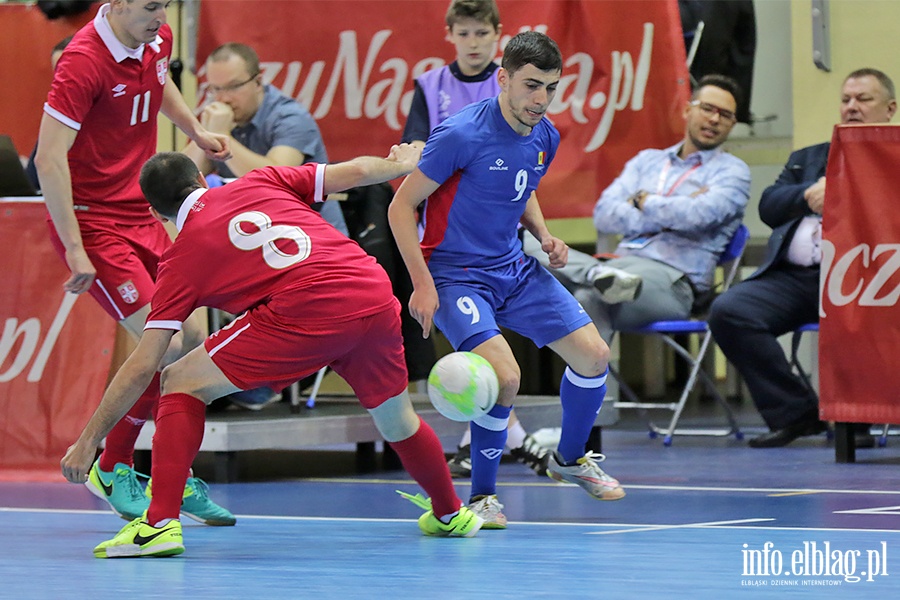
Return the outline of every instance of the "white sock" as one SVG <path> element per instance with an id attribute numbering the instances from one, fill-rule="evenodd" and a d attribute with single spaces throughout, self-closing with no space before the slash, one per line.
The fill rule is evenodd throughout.
<path id="1" fill-rule="evenodd" d="M 508 435 L 506 445 L 508 448 L 513 449 L 522 447 L 527 433 L 519 421 L 517 420 L 515 424 L 510 426 L 508 430 Z"/>
<path id="2" fill-rule="evenodd" d="M 446 525 L 449 524 L 452 519 L 459 514 L 459 511 L 456 511 L 456 512 L 446 515 L 439 517 L 439 521 Z"/>
<path id="3" fill-rule="evenodd" d="M 165 527 L 167 524 L 176 519 L 170 518 L 164 518 L 152 526 L 157 529 Z"/>
<path id="4" fill-rule="evenodd" d="M 470 428 L 467 427 L 458 445 L 460 448 L 470 444 L 471 442 L 471 433 Z"/>

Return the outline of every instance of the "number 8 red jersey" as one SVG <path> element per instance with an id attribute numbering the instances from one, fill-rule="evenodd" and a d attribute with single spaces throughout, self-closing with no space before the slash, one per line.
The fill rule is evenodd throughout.
<path id="1" fill-rule="evenodd" d="M 195 190 L 183 203 L 176 222 L 179 232 L 173 246 L 163 254 L 147 328 L 177 329 L 196 307 L 209 306 L 237 314 L 262 304 L 283 319 L 292 320 L 305 327 L 362 317 L 380 312 L 395 302 L 390 281 L 382 268 L 354 242 L 339 232 L 309 206 L 323 200 L 323 182 L 326 165 L 309 163 L 298 168 L 269 167 L 252 171 L 232 183 L 210 190 Z"/>

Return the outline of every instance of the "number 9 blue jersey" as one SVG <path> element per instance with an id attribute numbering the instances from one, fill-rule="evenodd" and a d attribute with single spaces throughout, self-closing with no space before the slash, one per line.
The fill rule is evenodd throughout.
<path id="1" fill-rule="evenodd" d="M 422 251 L 429 264 L 481 268 L 506 265 L 522 256 L 521 244 L 517 236 L 517 228 L 528 201 L 556 153 L 560 138 L 558 130 L 544 117 L 527 136 L 518 135 L 505 120 L 496 97 L 470 105 L 441 123 L 430 135 L 418 166 L 424 175 L 441 185 L 426 201 Z"/>

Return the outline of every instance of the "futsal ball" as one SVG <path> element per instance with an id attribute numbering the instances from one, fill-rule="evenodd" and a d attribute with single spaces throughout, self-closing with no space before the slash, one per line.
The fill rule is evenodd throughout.
<path id="1" fill-rule="evenodd" d="M 485 415 L 496 403 L 499 392 L 498 378 L 491 364 L 484 358 L 472 352 L 454 352 L 443 356 L 435 365 L 428 376 L 428 396 L 433 405 L 441 414 L 449 419 L 462 422 L 471 421 Z"/>

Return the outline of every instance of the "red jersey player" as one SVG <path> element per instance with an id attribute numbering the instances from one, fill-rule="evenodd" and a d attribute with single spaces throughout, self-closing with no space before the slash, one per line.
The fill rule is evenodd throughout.
<path id="1" fill-rule="evenodd" d="M 138 346 L 116 375 L 89 424 L 61 462 L 63 473 L 70 482 L 86 481 L 94 450 L 108 429 L 125 413 L 151 378 L 172 337 L 195 308 L 208 305 L 241 315 L 225 328 L 209 336 L 204 344 L 166 368 L 153 443 L 153 495 L 147 514 L 123 528 L 116 537 L 94 548 L 97 557 L 132 557 L 180 554 L 184 550 L 178 514 L 185 477 L 202 441 L 206 404 L 223 395 L 264 385 L 279 389 L 328 365 L 349 383 L 386 441 L 391 443 L 406 469 L 432 498 L 433 507 L 419 519 L 419 527 L 427 535 L 471 537 L 481 528 L 482 519 L 463 506 L 456 495 L 439 440 L 432 429 L 415 414 L 409 398 L 400 324 L 400 307 L 385 271 L 361 248 L 325 222 L 310 206 L 332 192 L 385 181 L 407 174 L 415 167 L 420 151 L 407 144 L 394 147 L 388 159 L 363 157 L 332 165 L 309 164 L 298 167 L 269 167 L 253 171 L 231 184 L 210 191 L 194 163 L 182 153 L 165 153 L 155 156 L 142 169 L 140 183 L 158 218 L 174 221 L 179 231 L 174 245 L 164 254 L 146 328 Z"/>
<path id="2" fill-rule="evenodd" d="M 172 48 L 172 30 L 167 26 L 164 0 L 114 0 L 100 7 L 96 17 L 75 35 L 57 65 L 41 124 L 36 165 L 50 218 L 52 243 L 72 273 L 63 288 L 74 293 L 88 292 L 115 319 L 137 338 L 147 318 L 159 256 L 171 242 L 163 226 L 151 217 L 138 185 L 138 170 L 156 152 L 157 114 L 161 111 L 212 157 L 228 157 L 227 138 L 206 131 L 195 118 L 167 72 Z M 155 379 L 129 414 L 107 437 L 105 448 L 93 470 L 87 488 L 108 502 L 116 513 L 130 520 L 144 513 L 149 503 L 133 471 L 133 443 L 159 397 L 159 381 Z M 210 525 L 234 525 L 234 516 L 208 499 L 204 483 L 191 477 L 185 490 L 184 513 Z M 199 319 L 188 323 L 171 348 L 166 363 L 201 342 L 205 328 Z"/>

